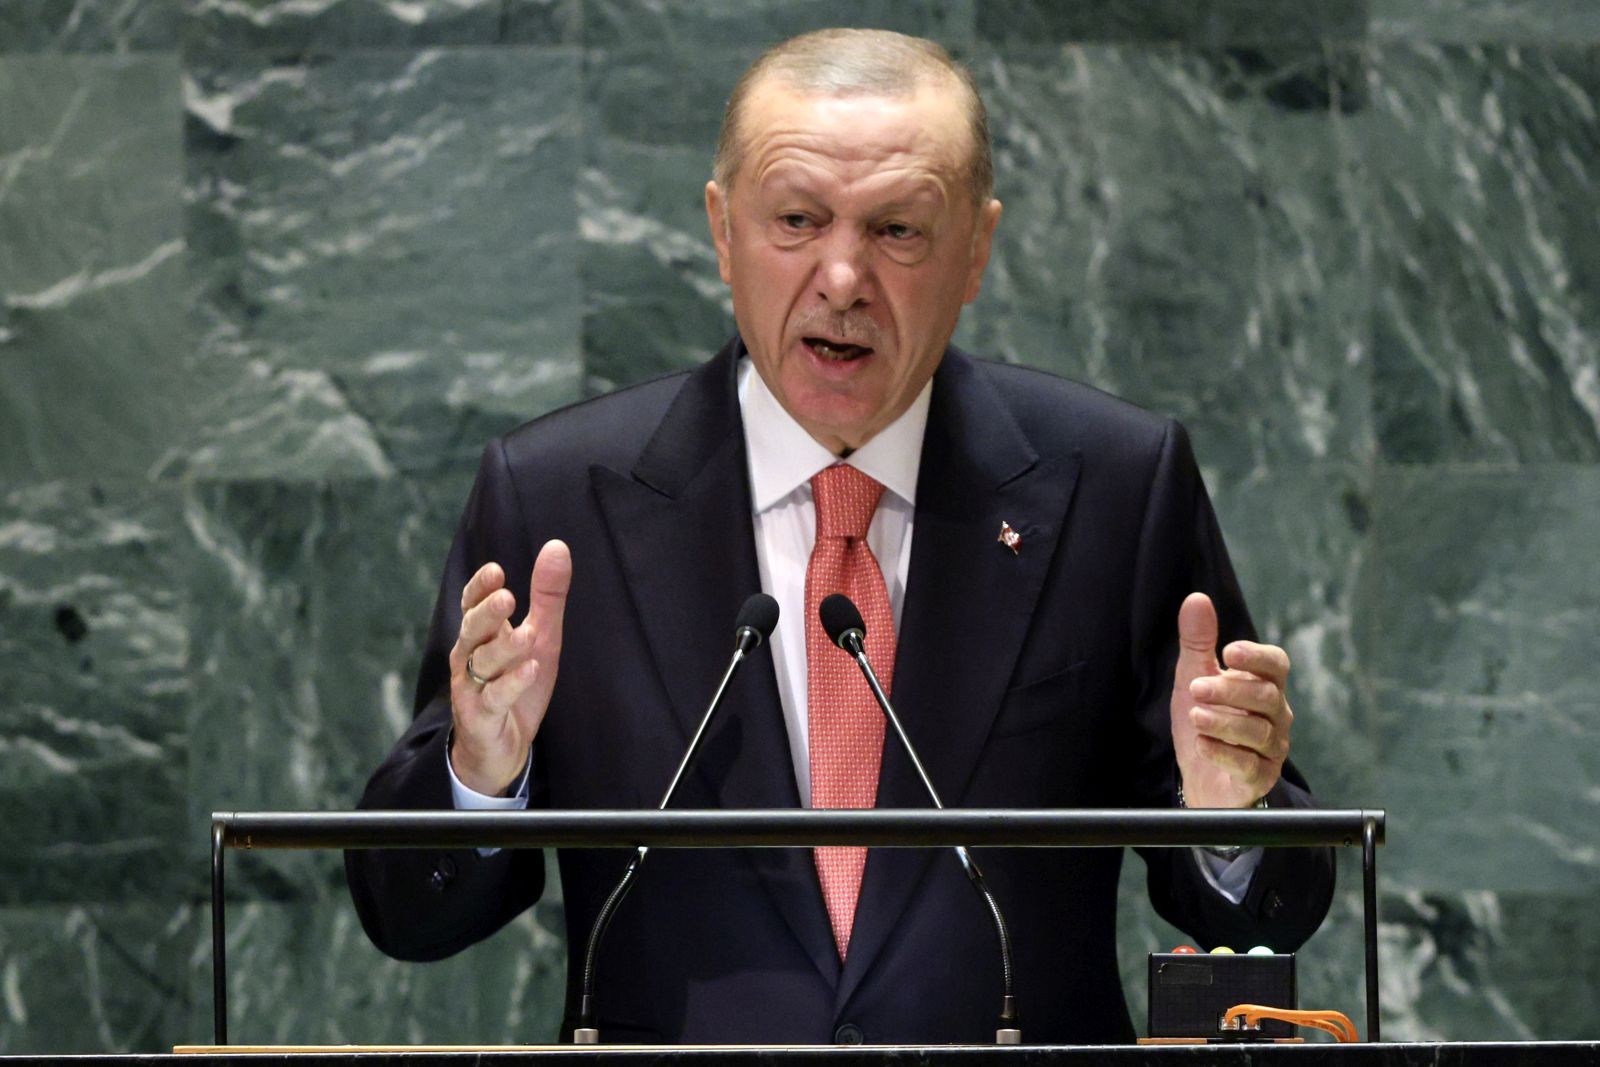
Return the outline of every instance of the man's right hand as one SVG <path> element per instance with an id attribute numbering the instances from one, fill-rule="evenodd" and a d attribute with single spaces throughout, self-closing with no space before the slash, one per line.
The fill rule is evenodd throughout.
<path id="1" fill-rule="evenodd" d="M 552 539 L 541 548 L 531 573 L 528 613 L 520 626 L 512 627 L 509 621 L 516 608 L 515 596 L 505 588 L 505 573 L 497 563 L 487 563 L 472 576 L 462 592 L 463 619 L 457 641 L 450 653 L 452 711 L 454 730 L 450 761 L 457 778 L 472 791 L 493 796 L 501 795 L 520 778 L 529 756 L 530 746 L 548 708 L 555 682 L 562 640 L 562 622 L 572 574 L 571 552 L 564 542 Z M 471 674 L 486 681 L 481 685 Z"/>

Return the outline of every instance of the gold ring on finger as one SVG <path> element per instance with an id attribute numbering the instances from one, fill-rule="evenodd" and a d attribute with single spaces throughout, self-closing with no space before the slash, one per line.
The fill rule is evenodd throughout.
<path id="1" fill-rule="evenodd" d="M 476 684 L 480 689 L 486 686 L 491 680 L 480 675 L 474 670 L 472 656 L 469 655 L 465 667 L 465 671 L 470 680 Z"/>

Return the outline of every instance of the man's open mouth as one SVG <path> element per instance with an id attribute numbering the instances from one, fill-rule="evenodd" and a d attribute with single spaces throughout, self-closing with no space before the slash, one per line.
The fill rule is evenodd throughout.
<path id="1" fill-rule="evenodd" d="M 847 362 L 855 360 L 872 353 L 872 348 L 839 341 L 833 341 L 818 337 L 807 337 L 802 340 L 819 357 L 826 360 L 840 362 Z"/>

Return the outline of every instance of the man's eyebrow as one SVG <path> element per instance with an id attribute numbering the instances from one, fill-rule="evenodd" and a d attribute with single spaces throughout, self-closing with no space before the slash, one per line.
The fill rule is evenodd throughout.
<path id="1" fill-rule="evenodd" d="M 942 191 L 936 184 L 929 182 L 920 185 L 916 191 L 897 197 L 878 206 L 874 213 L 879 214 L 918 209 L 936 205 L 943 197 Z"/>
<path id="2" fill-rule="evenodd" d="M 945 191 L 938 182 L 930 178 L 919 181 L 910 190 L 898 193 L 890 199 L 872 205 L 869 214 L 877 215 L 935 207 L 947 197 Z M 790 176 L 781 175 L 762 182 L 763 190 L 769 195 L 801 198 L 819 205 L 824 200 L 805 180 Z"/>
<path id="3" fill-rule="evenodd" d="M 783 196 L 799 196 L 815 202 L 820 200 L 815 191 L 805 183 L 791 176 L 781 175 L 763 180 L 760 184 L 767 193 Z"/>

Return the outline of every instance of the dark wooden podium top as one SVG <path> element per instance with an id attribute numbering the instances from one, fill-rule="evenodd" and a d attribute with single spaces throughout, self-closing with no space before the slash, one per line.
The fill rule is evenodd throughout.
<path id="1" fill-rule="evenodd" d="M 1171 1046 L 841 1046 L 813 1047 L 763 1046 L 530 1046 L 522 1047 L 324 1046 L 313 1048 L 233 1046 L 226 1050 L 203 1046 L 190 1046 L 180 1055 L 0 1056 L 4 1067 L 31 1067 L 69 1063 L 74 1067 L 282 1067 L 314 1061 L 318 1067 L 477 1067 L 505 1067 L 525 1063 L 541 1067 L 596 1067 L 603 1063 L 673 1067 L 731 1067 L 735 1064 L 784 1067 L 1048 1067 L 1104 1064 L 1110 1067 L 1169 1067 L 1179 1064 L 1255 1067 L 1262 1064 L 1350 1067 L 1600 1067 L 1600 1042 L 1519 1042 L 1515 1043 L 1417 1043 Z"/>

